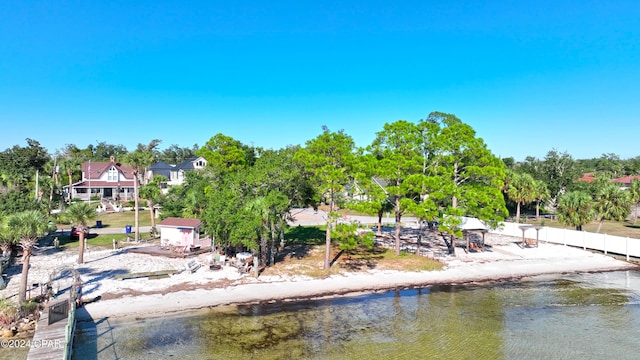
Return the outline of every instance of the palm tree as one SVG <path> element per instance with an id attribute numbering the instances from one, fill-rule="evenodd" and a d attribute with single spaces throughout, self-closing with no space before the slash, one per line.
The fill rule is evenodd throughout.
<path id="1" fill-rule="evenodd" d="M 631 200 L 635 206 L 635 208 L 633 220 L 633 224 L 635 225 L 638 217 L 638 206 L 640 203 L 640 179 L 635 178 L 631 181 L 630 196 Z"/>
<path id="2" fill-rule="evenodd" d="M 533 195 L 533 199 L 536 203 L 536 220 L 540 220 L 540 205 L 544 202 L 550 198 L 550 193 L 547 186 L 545 182 L 540 180 L 534 179 Z"/>
<path id="3" fill-rule="evenodd" d="M 599 233 L 604 220 L 619 221 L 623 221 L 629 215 L 631 208 L 631 199 L 628 193 L 611 183 L 599 190 L 596 196 L 595 209 L 599 222 L 595 233 Z"/>
<path id="4" fill-rule="evenodd" d="M 147 177 L 146 175 L 148 167 L 154 162 L 156 149 L 160 142 L 160 140 L 154 139 L 148 145 L 138 144 L 137 150 L 136 150 L 126 155 L 126 162 L 133 168 L 134 182 L 134 211 L 135 241 L 139 242 L 139 192 L 140 182 L 145 186 Z"/>
<path id="5" fill-rule="evenodd" d="M 558 219 L 561 223 L 572 226 L 575 226 L 576 230 L 581 231 L 584 224 L 586 224 L 592 221 L 594 216 L 593 205 L 593 201 L 590 195 L 583 191 L 571 191 L 560 196 L 557 209 Z"/>
<path id="6" fill-rule="evenodd" d="M 85 248 L 85 231 L 87 228 L 87 223 L 91 220 L 95 219 L 97 215 L 95 208 L 91 204 L 84 202 L 79 202 L 68 207 L 65 212 L 66 215 L 70 221 L 76 224 L 78 230 L 79 246 L 78 263 L 83 264 L 83 256 Z"/>
<path id="7" fill-rule="evenodd" d="M 18 241 L 22 248 L 22 273 L 19 291 L 19 303 L 26 301 L 26 293 L 28 281 L 29 261 L 38 238 L 43 235 L 48 231 L 52 229 L 52 224 L 44 214 L 36 210 L 28 210 L 10 216 L 8 220 L 8 224 L 12 238 Z"/>
<path id="8" fill-rule="evenodd" d="M 60 161 L 60 165 L 61 171 L 66 172 L 68 179 L 69 184 L 68 193 L 68 203 L 71 204 L 73 193 L 73 172 L 80 168 L 81 164 L 80 158 L 76 156 L 71 156 L 66 158 L 65 158 Z"/>
<path id="9" fill-rule="evenodd" d="M 152 229 L 155 229 L 155 205 L 159 200 L 162 196 L 161 183 L 167 180 L 166 176 L 159 175 L 155 175 L 151 181 L 145 185 L 141 187 L 139 191 L 142 198 L 147 199 L 148 206 L 150 211 L 151 225 Z"/>
<path id="10" fill-rule="evenodd" d="M 535 200 L 534 194 L 535 180 L 529 173 L 513 173 L 511 180 L 508 186 L 507 194 L 509 198 L 517 204 L 516 215 L 516 222 L 520 222 L 520 213 L 521 205 L 527 204 Z"/>

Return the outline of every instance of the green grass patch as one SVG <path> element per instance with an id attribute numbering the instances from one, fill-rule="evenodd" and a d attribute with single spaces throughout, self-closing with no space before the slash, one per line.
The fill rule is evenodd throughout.
<path id="1" fill-rule="evenodd" d="M 326 236 L 325 226 L 295 226 L 297 227 L 292 227 L 286 230 L 285 235 L 285 239 L 287 243 L 294 244 L 303 245 L 301 244 L 310 245 L 317 245 L 324 244 L 326 240 L 325 238 Z"/>
<path id="2" fill-rule="evenodd" d="M 133 225 L 135 222 L 135 211 L 123 211 L 125 212 L 111 213 L 100 213 L 96 219 L 96 221 L 102 221 L 102 227 L 123 228 L 127 225 Z M 139 226 L 150 226 L 151 224 L 150 214 L 148 210 L 139 210 Z M 93 227 L 96 224 L 89 224 Z"/>
<path id="3" fill-rule="evenodd" d="M 96 246 L 108 248 L 112 248 L 114 239 L 118 242 L 120 247 L 131 245 L 135 244 L 127 241 L 127 234 L 90 234 L 87 240 L 87 244 L 91 246 Z M 71 248 L 78 247 L 79 243 L 78 239 L 71 240 L 68 236 L 64 235 L 62 236 L 57 236 L 60 242 L 60 246 L 64 248 Z M 140 233 L 140 240 L 151 240 L 151 233 Z M 129 238 L 133 239 L 134 234 L 129 234 Z"/>

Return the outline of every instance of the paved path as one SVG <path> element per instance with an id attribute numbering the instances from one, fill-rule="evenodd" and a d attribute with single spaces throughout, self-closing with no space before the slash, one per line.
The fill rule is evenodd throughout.
<path id="1" fill-rule="evenodd" d="M 315 211 L 311 208 L 296 208 L 291 210 L 291 214 L 296 220 L 290 223 L 292 226 L 300 225 L 305 226 L 326 224 L 326 222 L 328 215 L 325 211 L 321 210 Z M 348 222 L 355 221 L 364 224 L 377 224 L 378 220 L 377 216 L 347 215 L 341 219 Z M 417 219 L 414 217 L 403 217 L 401 221 L 406 227 L 413 224 L 417 224 Z M 382 224 L 395 224 L 395 218 L 386 216 L 382 220 Z"/>

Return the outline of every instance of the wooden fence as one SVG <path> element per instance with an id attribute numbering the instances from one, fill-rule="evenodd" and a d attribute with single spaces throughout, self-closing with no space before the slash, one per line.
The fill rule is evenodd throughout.
<path id="1" fill-rule="evenodd" d="M 571 246 L 594 250 L 602 251 L 606 254 L 610 253 L 625 256 L 628 261 L 631 257 L 640 258 L 640 239 L 627 237 L 623 237 L 604 234 L 541 226 L 536 226 L 525 224 L 506 222 L 499 228 L 491 231 L 491 233 L 522 238 L 535 239 L 546 242 Z"/>

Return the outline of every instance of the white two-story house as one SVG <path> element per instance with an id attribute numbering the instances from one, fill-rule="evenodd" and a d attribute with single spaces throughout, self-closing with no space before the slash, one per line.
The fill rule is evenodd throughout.
<path id="1" fill-rule="evenodd" d="M 190 158 L 179 164 L 175 165 L 162 162 L 156 162 L 150 166 L 147 175 L 150 180 L 155 175 L 161 175 L 167 178 L 166 186 L 163 186 L 163 192 L 168 191 L 168 187 L 184 184 L 185 172 L 201 170 L 205 168 L 207 163 L 203 157 L 197 156 Z"/>

